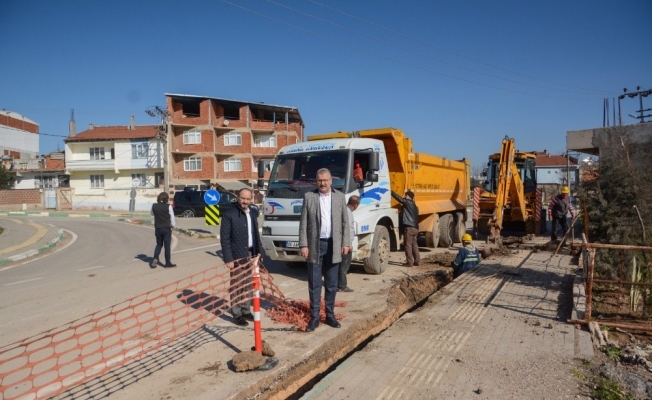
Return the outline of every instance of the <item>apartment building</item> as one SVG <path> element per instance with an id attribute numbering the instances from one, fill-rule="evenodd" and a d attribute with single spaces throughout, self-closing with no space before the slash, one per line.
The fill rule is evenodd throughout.
<path id="1" fill-rule="evenodd" d="M 19 166 L 26 168 L 27 164 L 39 158 L 39 125 L 35 122 L 24 116 L 14 111 L 0 110 L 0 161 L 5 168 L 15 174 Z"/>
<path id="2" fill-rule="evenodd" d="M 95 126 L 91 124 L 87 130 L 76 135 L 71 129 L 71 136 L 65 139 L 65 156 L 67 172 L 70 176 L 70 186 L 72 193 L 72 209 L 147 211 L 151 209 L 151 205 L 156 202 L 156 196 L 163 190 L 164 166 L 163 146 L 158 125 L 135 126 L 132 116 L 132 124 L 125 126 Z"/>
<path id="3" fill-rule="evenodd" d="M 238 190 L 244 187 L 254 187 L 258 176 L 258 160 L 264 161 L 265 177 L 268 179 L 274 157 L 282 146 L 303 141 L 304 124 L 297 108 L 293 107 L 248 102 L 219 98 L 177 94 L 166 94 L 166 102 L 168 114 L 167 141 L 169 191 L 173 192 L 188 186 L 202 189 L 215 184 L 227 190 Z"/>

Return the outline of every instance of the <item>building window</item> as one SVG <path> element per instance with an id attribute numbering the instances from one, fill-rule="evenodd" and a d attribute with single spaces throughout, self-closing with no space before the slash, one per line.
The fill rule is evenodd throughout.
<path id="1" fill-rule="evenodd" d="M 224 170 L 225 172 L 234 171 L 241 171 L 242 169 L 241 164 L 241 160 L 239 159 L 225 159 L 224 162 Z"/>
<path id="2" fill-rule="evenodd" d="M 184 171 L 198 171 L 202 170 L 202 161 L 200 157 L 189 157 L 184 159 Z"/>
<path id="3" fill-rule="evenodd" d="M 91 188 L 104 188 L 104 175 L 90 175 Z"/>
<path id="4" fill-rule="evenodd" d="M 136 174 L 132 174 L 132 186 L 144 187 L 147 186 L 147 178 L 146 174 L 140 173 Z M 138 179 L 138 181 L 135 180 Z"/>
<path id="5" fill-rule="evenodd" d="M 254 147 L 268 147 L 275 148 L 276 146 L 276 140 L 275 136 L 271 135 L 269 136 L 256 136 L 254 144 Z"/>
<path id="6" fill-rule="evenodd" d="M 93 160 L 101 160 L 105 159 L 104 147 L 96 147 L 94 148 L 90 148 L 90 159 Z"/>
<path id="7" fill-rule="evenodd" d="M 132 159 L 146 158 L 148 157 L 148 153 L 149 147 L 147 142 L 143 142 L 145 143 L 132 143 Z"/>
<path id="8" fill-rule="evenodd" d="M 238 146 L 242 144 L 242 140 L 241 135 L 239 132 L 230 132 L 232 133 L 228 133 L 224 134 L 224 145 L 227 146 Z"/>
<path id="9" fill-rule="evenodd" d="M 191 131 L 184 131 L 183 136 L 183 144 L 197 144 L 201 143 L 201 131 L 193 130 L 189 130 Z"/>
<path id="10" fill-rule="evenodd" d="M 43 176 L 41 181 L 40 177 L 35 177 L 34 181 L 35 185 L 35 188 L 54 188 L 56 187 L 55 182 L 55 178 L 52 176 Z"/>

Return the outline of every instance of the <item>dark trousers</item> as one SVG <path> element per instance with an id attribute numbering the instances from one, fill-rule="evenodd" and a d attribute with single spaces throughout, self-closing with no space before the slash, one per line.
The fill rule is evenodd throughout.
<path id="1" fill-rule="evenodd" d="M 234 269 L 230 271 L 230 286 L 231 312 L 234 317 L 241 316 L 245 314 L 251 314 L 250 308 L 252 301 L 253 286 L 252 277 L 252 267 L 251 263 L 245 267 L 239 266 L 238 262 L 234 262 Z M 242 259 L 243 264 L 247 265 L 247 259 Z M 249 251 L 250 256 L 253 256 L 253 252 Z"/>
<path id="2" fill-rule="evenodd" d="M 404 248 L 406 256 L 406 263 L 411 266 L 420 264 L 420 256 L 417 241 L 418 229 L 414 227 L 406 227 L 404 231 Z"/>
<path id="3" fill-rule="evenodd" d="M 333 243 L 332 239 L 320 239 L 319 246 L 319 258 L 318 263 L 312 263 L 308 262 L 308 282 L 311 316 L 314 319 L 319 319 L 321 300 L 322 278 L 323 276 L 323 285 L 325 288 L 325 295 L 324 295 L 326 315 L 334 318 L 334 306 L 338 281 L 339 263 L 334 264 L 332 261 L 333 251 Z"/>
<path id="4" fill-rule="evenodd" d="M 171 239 L 172 235 L 171 228 L 155 228 L 156 245 L 154 253 L 154 258 L 158 259 L 161 252 L 161 248 L 164 247 L 165 251 L 165 260 L 166 264 L 171 264 L 171 248 L 170 250 L 171 243 Z"/>
<path id="5" fill-rule="evenodd" d="M 554 241 L 557 239 L 557 234 L 558 224 L 561 225 L 562 231 L 562 236 L 565 234 L 568 229 L 568 225 L 566 216 L 562 217 L 553 217 L 552 220 L 552 227 L 551 240 Z"/>
<path id="6" fill-rule="evenodd" d="M 347 274 L 350 268 L 352 260 L 352 252 L 350 252 L 342 256 L 342 261 L 339 266 L 339 275 L 337 288 L 342 289 L 347 288 Z"/>

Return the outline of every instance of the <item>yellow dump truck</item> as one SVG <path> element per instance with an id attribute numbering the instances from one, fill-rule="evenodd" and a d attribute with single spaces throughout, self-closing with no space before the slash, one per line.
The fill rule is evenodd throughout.
<path id="1" fill-rule="evenodd" d="M 414 191 L 419 213 L 419 232 L 424 235 L 428 247 L 447 246 L 460 241 L 466 230 L 466 205 L 469 198 L 470 182 L 470 160 L 456 161 L 413 151 L 412 142 L 401 130 L 392 128 L 323 134 L 310 136 L 307 141 L 282 148 L 275 159 L 264 204 L 263 245 L 268 256 L 275 260 L 293 263 L 306 261 L 300 256 L 298 245 L 299 220 L 304 192 L 315 189 L 316 170 L 327 167 L 331 172 L 334 188 L 343 192 L 346 196 L 359 195 L 362 203 L 354 213 L 356 236 L 353 245 L 353 261 L 363 261 L 367 273 L 383 273 L 388 263 L 390 250 L 397 250 L 399 245 L 398 203 L 391 197 L 390 190 L 402 196 L 409 189 Z M 353 179 L 357 164 L 362 170 L 362 179 Z"/>

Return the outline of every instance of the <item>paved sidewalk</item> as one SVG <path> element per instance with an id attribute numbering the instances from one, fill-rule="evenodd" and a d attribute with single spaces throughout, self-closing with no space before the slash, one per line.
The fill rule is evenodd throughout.
<path id="1" fill-rule="evenodd" d="M 537 253 L 521 251 L 518 255 L 500 260 L 487 260 L 475 269 L 459 278 L 431 297 L 426 305 L 413 313 L 409 313 L 365 347 L 340 364 L 337 369 L 304 395 L 303 399 L 433 399 L 471 398 L 486 399 L 574 398 L 578 395 L 577 384 L 570 371 L 569 361 L 575 358 L 585 359 L 594 356 L 589 333 L 565 323 L 567 307 L 572 300 L 561 295 L 561 288 L 569 289 L 574 275 L 569 256 L 554 256 L 549 252 Z"/>
<path id="2" fill-rule="evenodd" d="M 15 261 L 19 261 L 39 254 L 50 249 L 60 242 L 63 236 L 63 231 L 59 228 L 51 224 L 39 222 L 21 217 L 9 217 L 0 215 L 0 226 L 4 227 L 4 231 L 0 237 L 0 267 Z"/>

